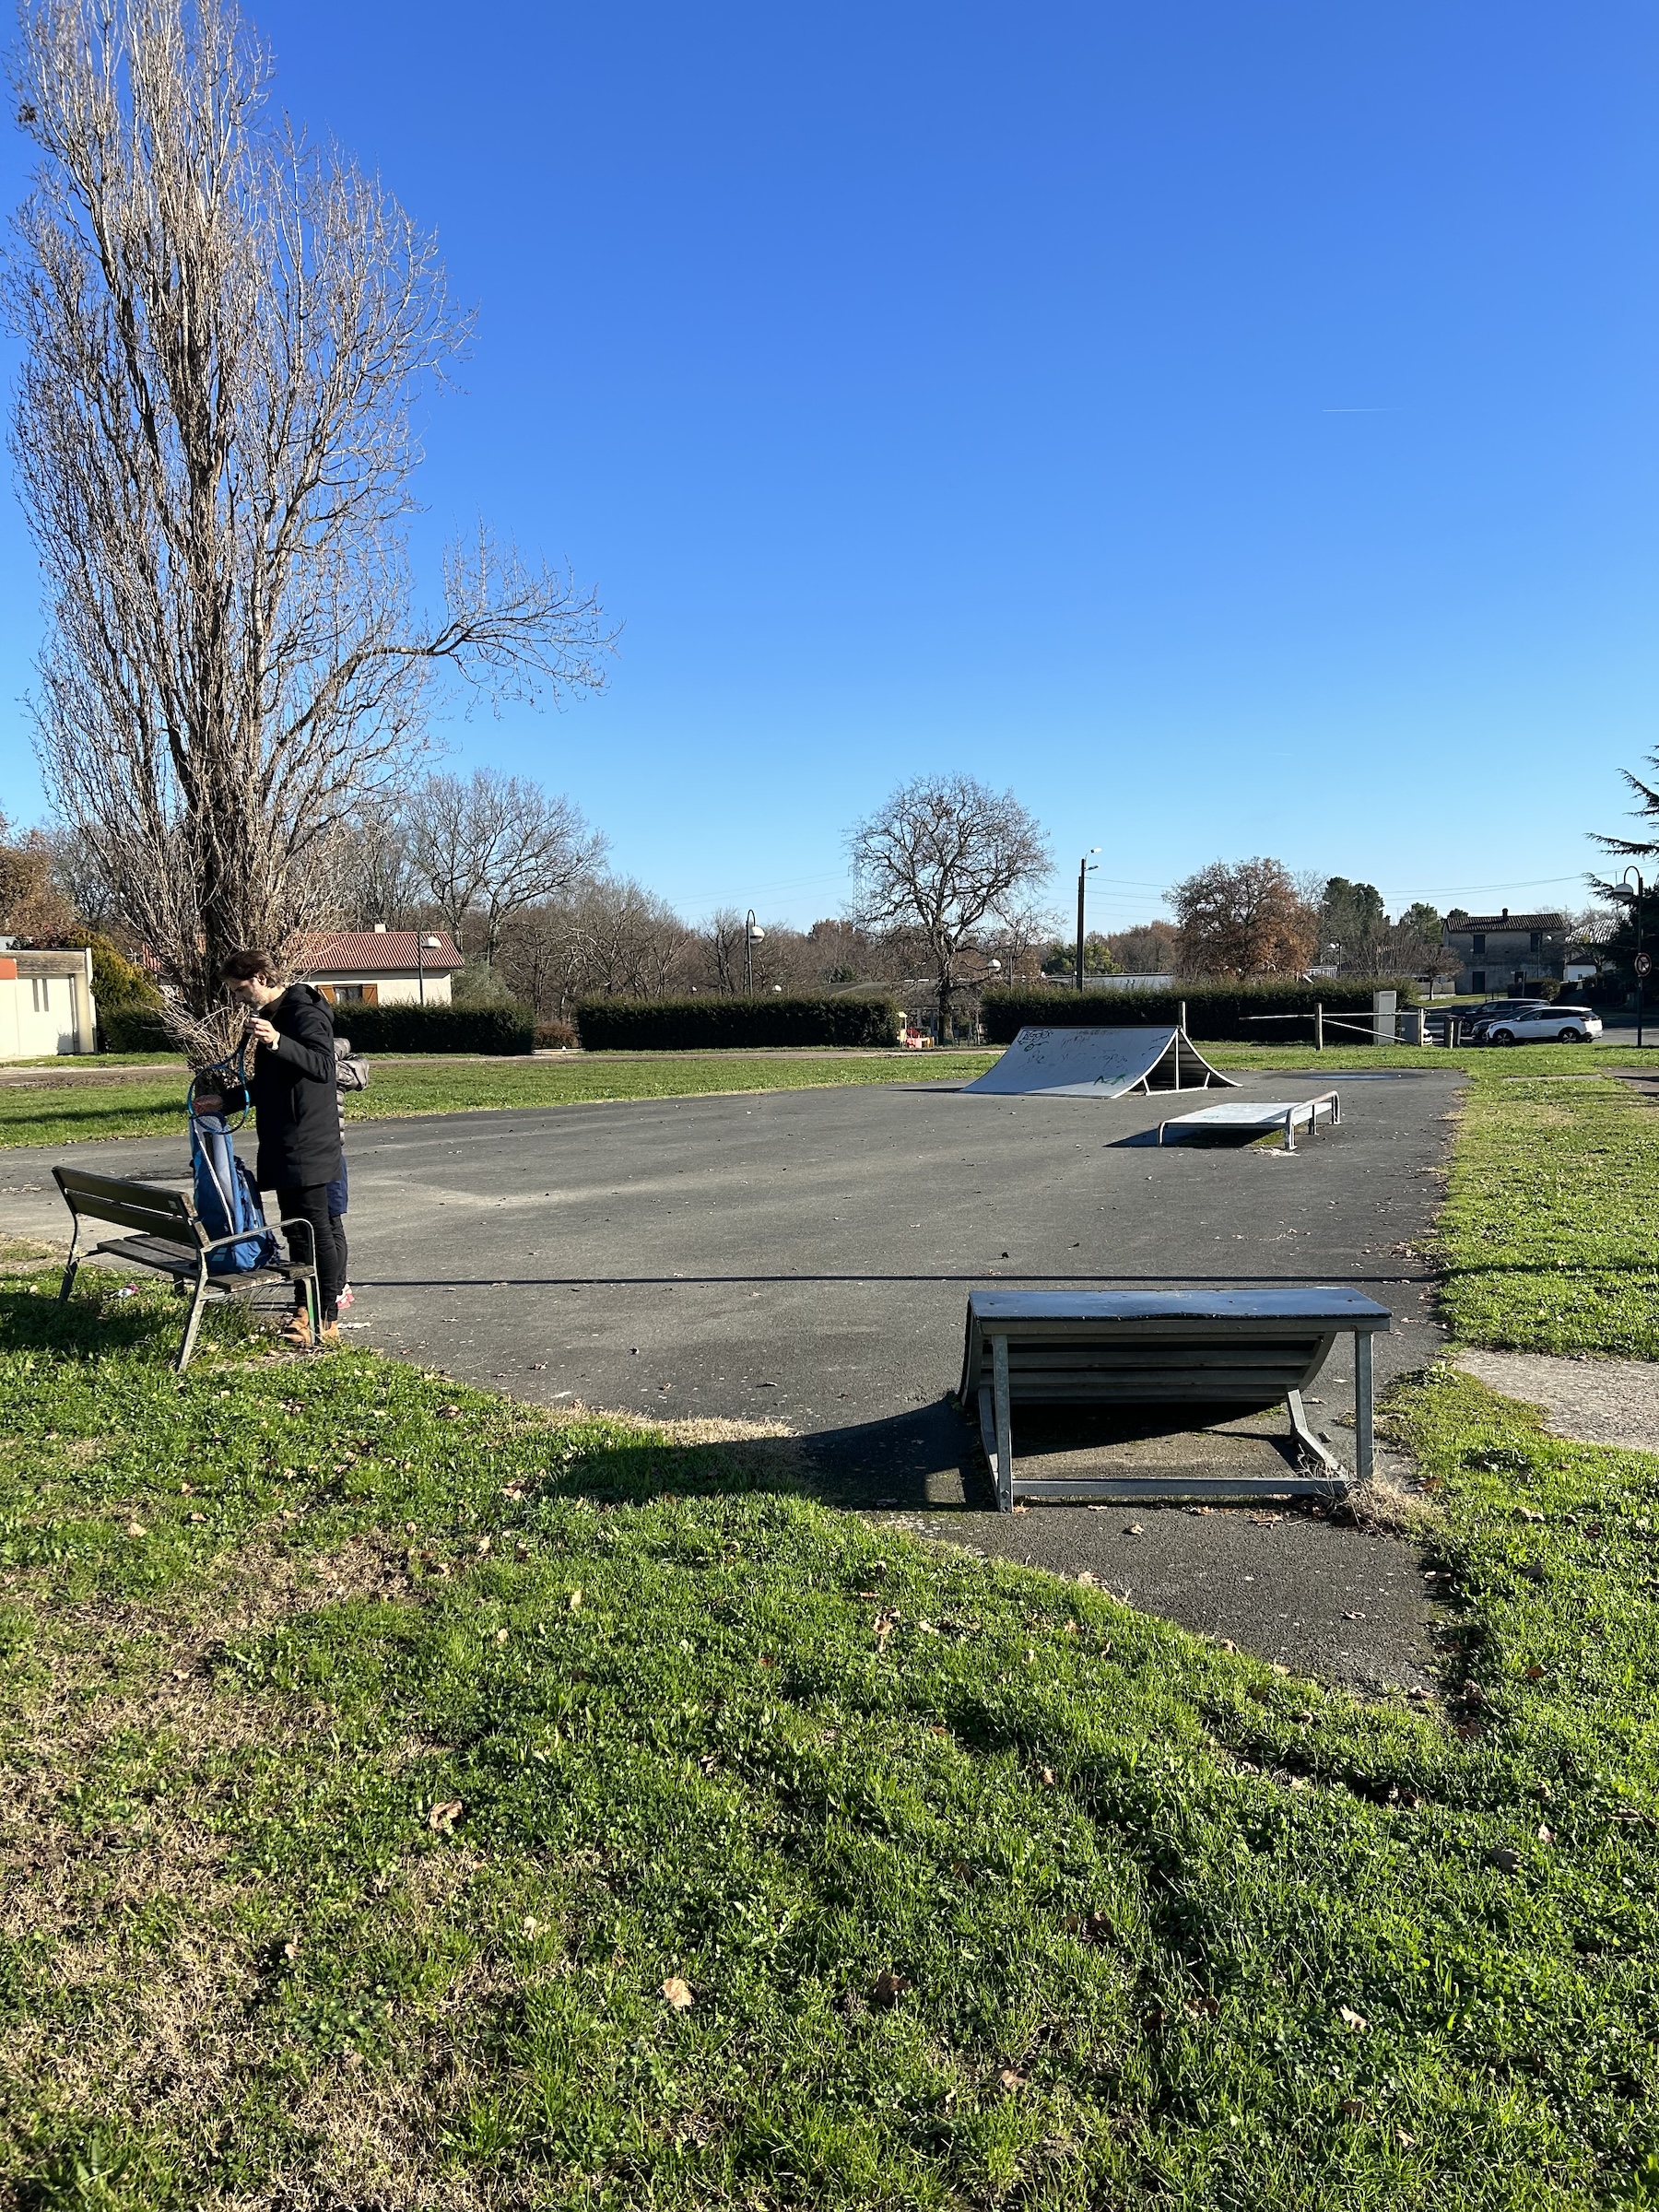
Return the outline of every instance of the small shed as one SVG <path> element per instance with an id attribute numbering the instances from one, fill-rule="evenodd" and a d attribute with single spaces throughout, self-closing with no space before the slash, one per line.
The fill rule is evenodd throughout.
<path id="1" fill-rule="evenodd" d="M 96 1008 L 92 982 L 92 954 L 88 947 L 44 950 L 0 949 L 0 1061 L 24 1061 L 56 1055 L 92 1053 L 96 1049 Z"/>

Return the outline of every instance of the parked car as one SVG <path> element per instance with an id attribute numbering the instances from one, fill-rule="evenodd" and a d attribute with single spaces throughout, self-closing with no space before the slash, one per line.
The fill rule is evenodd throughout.
<path id="1" fill-rule="evenodd" d="M 1493 1018 L 1485 1026 L 1484 1041 L 1496 1047 L 1539 1041 L 1587 1042 L 1601 1035 L 1603 1025 L 1598 1016 L 1589 1007 L 1559 1004 L 1530 1006 Z"/>

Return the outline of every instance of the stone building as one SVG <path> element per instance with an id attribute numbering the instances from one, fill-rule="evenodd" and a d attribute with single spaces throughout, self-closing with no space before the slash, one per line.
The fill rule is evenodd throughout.
<path id="1" fill-rule="evenodd" d="M 1560 912 L 1512 913 L 1506 908 L 1496 915 L 1456 915 L 1448 919 L 1441 933 L 1444 944 L 1459 961 L 1457 990 L 1489 996 L 1524 996 L 1546 982 L 1564 979 L 1568 932 L 1566 917 Z"/>

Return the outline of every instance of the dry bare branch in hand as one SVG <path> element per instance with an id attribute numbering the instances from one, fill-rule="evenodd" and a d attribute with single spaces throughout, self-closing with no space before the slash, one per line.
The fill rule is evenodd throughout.
<path id="1" fill-rule="evenodd" d="M 218 963 L 233 946 L 283 943 L 326 906 L 329 871 L 311 859 L 364 797 L 389 785 L 421 743 L 433 679 L 448 669 L 495 696 L 542 696 L 597 685 L 606 640 L 594 596 L 479 537 L 448 562 L 442 618 L 423 621 L 413 607 L 404 537 L 418 447 L 410 408 L 466 338 L 433 245 L 382 188 L 335 150 L 316 148 L 266 106 L 269 61 L 225 0 L 24 0 L 13 73 L 19 121 L 41 153 L 30 194 L 17 214 L 4 294 L 6 321 L 24 349 L 11 435 L 18 484 L 45 576 L 48 626 L 34 707 L 41 756 L 60 815 L 89 847 L 132 927 L 197 1024 L 219 1003 Z"/>
<path id="2" fill-rule="evenodd" d="M 1026 897 L 1049 871 L 1050 852 L 1038 822 L 1007 793 L 998 794 L 971 777 L 916 778 L 895 792 L 880 810 L 852 830 L 849 845 L 856 883 L 856 921 L 868 931 L 912 929 L 921 935 L 935 967 L 941 1036 L 949 1034 L 951 1004 L 961 986 L 964 951 L 988 917 L 1009 929 L 1018 925 Z"/>

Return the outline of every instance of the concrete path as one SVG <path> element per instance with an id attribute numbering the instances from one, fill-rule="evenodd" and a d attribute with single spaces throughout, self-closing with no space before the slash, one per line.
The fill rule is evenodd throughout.
<path id="1" fill-rule="evenodd" d="M 1542 1407 L 1554 1432 L 1562 1438 L 1659 1454 L 1659 1363 L 1467 1349 L 1458 1353 L 1458 1365 L 1496 1392 Z"/>
<path id="2" fill-rule="evenodd" d="M 1377 1343 L 1379 1381 L 1438 1354 L 1429 1272 L 1410 1249 L 1431 1221 L 1456 1076 L 1333 1077 L 1345 1092 L 1342 1127 L 1289 1155 L 1222 1142 L 1159 1150 L 1152 1139 L 1170 1098 L 998 1100 L 922 1083 L 427 1117 L 354 1125 L 350 1133 L 352 1270 L 361 1341 L 535 1401 L 784 1425 L 799 1433 L 817 1484 L 840 1502 L 922 1512 L 984 1547 L 1013 1546 L 1073 1572 L 1100 1559 L 1100 1517 L 1089 1508 L 1041 1508 L 994 1526 L 971 1433 L 945 1401 L 958 1379 L 966 1291 L 976 1283 L 1060 1287 L 1294 1281 L 1356 1284 L 1392 1308 L 1396 1328 Z M 1244 1580 L 1230 1514 L 1151 1513 L 1164 1566 L 1142 1582 L 1162 1609 L 1277 1653 L 1290 1619 L 1317 1622 L 1300 1648 L 1356 1679 L 1404 1679 L 1425 1657 L 1421 1586 L 1377 1577 L 1376 1608 L 1360 1623 L 1330 1571 L 1340 1533 L 1293 1515 L 1238 1543 L 1281 1558 L 1274 1594 Z M 64 1217 L 47 1170 L 58 1152 L 0 1153 L 0 1230 L 61 1235 Z M 120 1173 L 180 1171 L 182 1143 L 134 1140 L 75 1147 L 76 1160 Z M 1345 1351 L 1324 1376 L 1313 1415 L 1341 1455 L 1352 1368 Z M 1375 1559 L 1375 1539 L 1342 1536 L 1342 1557 Z M 1282 1070 L 1233 1096 L 1288 1092 Z"/>

